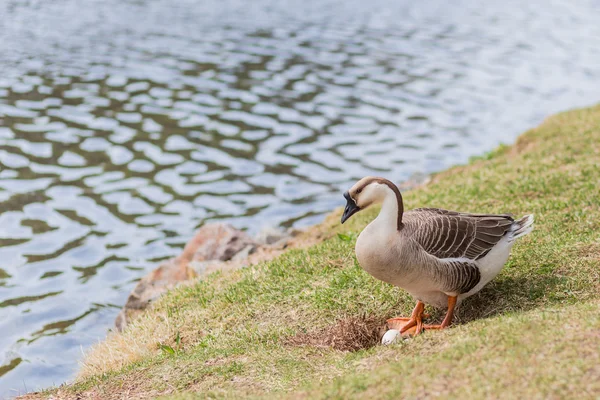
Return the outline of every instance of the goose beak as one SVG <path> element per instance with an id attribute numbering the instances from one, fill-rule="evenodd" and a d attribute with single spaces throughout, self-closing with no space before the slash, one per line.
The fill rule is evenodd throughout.
<path id="1" fill-rule="evenodd" d="M 354 200 L 351 197 L 348 192 L 344 192 L 344 197 L 346 198 L 347 202 L 344 212 L 342 216 L 341 221 L 342 224 L 353 215 L 359 211 L 360 211 L 360 209 L 356 204 Z"/>

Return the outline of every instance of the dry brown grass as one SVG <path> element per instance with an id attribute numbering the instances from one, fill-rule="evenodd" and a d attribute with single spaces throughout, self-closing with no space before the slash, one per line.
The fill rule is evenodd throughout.
<path id="1" fill-rule="evenodd" d="M 329 347 L 336 350 L 343 351 L 355 351 L 372 347 L 380 343 L 382 337 L 387 329 L 387 325 L 384 319 L 380 317 L 368 316 L 362 316 L 360 317 L 349 317 L 338 320 L 335 324 L 329 327 L 308 333 L 301 333 L 291 337 L 287 340 L 287 344 L 299 346 Z"/>
<path id="2" fill-rule="evenodd" d="M 94 346 L 85 354 L 85 358 L 79 370 L 79 379 L 89 376 L 103 374 L 109 371 L 116 370 L 150 355 L 157 354 L 157 344 L 170 342 L 176 333 L 176 328 L 170 324 L 168 316 L 164 313 L 145 313 L 132 322 L 130 328 L 121 333 L 117 332 L 110 332 L 106 339 Z"/>

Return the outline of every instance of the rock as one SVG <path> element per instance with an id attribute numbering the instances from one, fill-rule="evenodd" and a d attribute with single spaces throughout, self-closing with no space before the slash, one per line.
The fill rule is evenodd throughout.
<path id="1" fill-rule="evenodd" d="M 295 237 L 306 231 L 306 228 L 299 228 L 289 227 L 286 232 L 289 236 L 290 237 Z"/>
<path id="2" fill-rule="evenodd" d="M 299 235 L 303 230 L 292 228 L 285 230 L 279 228 L 271 227 L 264 227 L 256 236 L 256 241 L 263 246 L 275 249 L 282 249 L 286 248 L 291 239 Z"/>
<path id="3" fill-rule="evenodd" d="M 189 263 L 190 269 L 191 267 L 198 276 L 205 276 L 215 271 L 219 270 L 223 270 L 226 265 L 226 262 L 217 260 L 210 260 L 206 261 L 192 261 Z"/>
<path id="4" fill-rule="evenodd" d="M 226 261 L 231 259 L 238 253 L 248 247 L 252 247 L 254 251 L 260 244 L 244 232 L 226 224 L 215 223 L 203 226 L 196 234 L 194 238 L 189 242 L 186 248 L 195 249 L 191 259 L 194 261 L 200 261 L 217 260 Z"/>
<path id="5" fill-rule="evenodd" d="M 256 241 L 263 245 L 272 245 L 285 239 L 286 240 L 291 237 L 290 233 L 278 228 L 272 227 L 264 227 L 256 236 Z"/>
<path id="6" fill-rule="evenodd" d="M 422 172 L 415 172 L 410 176 L 408 180 L 401 182 L 398 186 L 401 191 L 406 191 L 414 189 L 417 187 L 424 185 L 430 182 L 431 176 Z"/>
<path id="7" fill-rule="evenodd" d="M 246 259 L 257 250 L 257 246 L 253 245 L 247 245 L 247 246 L 232 257 L 232 260 L 237 261 L 241 261 Z"/>
<path id="8" fill-rule="evenodd" d="M 227 224 L 214 223 L 205 225 L 197 231 L 195 235 L 186 245 L 181 255 L 165 262 L 141 279 L 131 293 L 125 305 L 115 320 L 115 326 L 117 330 L 121 331 L 151 303 L 164 293 L 181 283 L 202 274 L 220 269 L 222 261 L 230 260 L 240 252 L 240 257 L 246 257 L 257 249 L 259 244 L 245 233 Z"/>
<path id="9" fill-rule="evenodd" d="M 193 278 L 196 274 L 192 269 L 188 267 L 187 262 L 179 257 L 167 261 L 141 279 L 128 297 L 126 304 L 118 315 L 115 321 L 115 326 L 118 331 L 122 331 L 126 325 L 138 316 L 153 301 L 168 290 L 173 288 L 183 281 Z"/>

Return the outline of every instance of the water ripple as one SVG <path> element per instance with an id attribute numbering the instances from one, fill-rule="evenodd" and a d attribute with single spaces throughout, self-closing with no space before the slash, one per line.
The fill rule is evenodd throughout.
<path id="1" fill-rule="evenodd" d="M 252 7 L 239 0 L 197 2 L 88 0 L 84 9 L 74 0 L 51 2 L 12 0 L 0 4 L 0 213 L 0 397 L 21 391 L 61 383 L 75 372 L 81 350 L 103 337 L 135 282 L 161 260 L 175 255 L 200 224 L 220 219 L 253 231 L 265 225 L 301 226 L 315 223 L 341 202 L 339 193 L 353 181 L 367 174 L 385 175 L 399 182 L 415 173 L 436 171 L 514 139 L 516 135 L 555 111 L 599 101 L 600 27 L 597 22 L 598 5 L 592 1 L 574 3 L 565 1 L 485 3 L 435 1 L 426 5 L 409 1 L 254 1 Z"/>

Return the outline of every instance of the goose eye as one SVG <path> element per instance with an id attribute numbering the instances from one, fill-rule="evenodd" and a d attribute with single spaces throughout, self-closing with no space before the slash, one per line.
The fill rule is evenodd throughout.
<path id="1" fill-rule="evenodd" d="M 362 192 L 362 188 L 360 189 L 358 189 L 356 193 L 359 194 Z"/>

